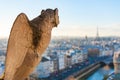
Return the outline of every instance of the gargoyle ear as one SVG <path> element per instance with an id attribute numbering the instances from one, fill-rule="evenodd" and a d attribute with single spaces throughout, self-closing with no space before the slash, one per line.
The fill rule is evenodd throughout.
<path id="1" fill-rule="evenodd" d="M 56 28 L 59 23 L 59 18 L 58 13 L 58 9 L 57 8 L 54 10 L 55 14 L 55 18 L 56 26 L 55 24 Z"/>
<path id="2" fill-rule="evenodd" d="M 42 10 L 41 13 L 42 14 L 46 11 L 44 10 Z"/>
<path id="3" fill-rule="evenodd" d="M 57 13 L 58 15 L 58 9 L 57 8 L 54 10 L 56 15 Z"/>

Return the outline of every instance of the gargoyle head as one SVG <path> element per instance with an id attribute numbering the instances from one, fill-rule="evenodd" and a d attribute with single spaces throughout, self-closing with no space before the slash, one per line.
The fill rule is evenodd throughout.
<path id="1" fill-rule="evenodd" d="M 45 19 L 49 19 L 50 23 L 52 23 L 53 27 L 58 27 L 56 26 L 60 23 L 59 22 L 58 9 L 57 8 L 54 10 L 50 9 L 44 10 L 41 11 L 41 15 L 48 15 L 46 16 L 47 18 Z"/>

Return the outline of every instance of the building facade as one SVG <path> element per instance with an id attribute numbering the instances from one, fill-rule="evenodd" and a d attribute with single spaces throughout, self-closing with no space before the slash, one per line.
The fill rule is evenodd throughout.
<path id="1" fill-rule="evenodd" d="M 119 80 L 120 78 L 120 51 L 116 51 L 114 54 L 113 60 L 114 66 L 114 70 L 115 72 L 114 71 L 115 75 L 115 80 Z"/>

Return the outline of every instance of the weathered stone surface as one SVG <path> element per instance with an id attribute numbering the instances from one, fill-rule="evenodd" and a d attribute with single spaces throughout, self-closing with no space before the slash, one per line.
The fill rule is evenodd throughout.
<path id="1" fill-rule="evenodd" d="M 53 10 L 51 9 L 46 9 L 48 10 L 43 10 L 41 13 L 41 15 L 30 21 L 24 13 L 21 13 L 16 19 L 11 30 L 10 36 L 8 42 L 7 53 L 5 67 L 5 76 L 4 80 L 25 80 L 25 78 L 29 76 L 29 75 L 39 63 L 40 62 L 42 53 L 45 51 L 49 43 L 51 38 L 51 34 L 52 28 L 58 25 L 59 24 L 58 9 Z"/>
<path id="2" fill-rule="evenodd" d="M 71 77 L 67 77 L 69 78 L 65 80 L 76 80 L 73 76 L 69 76 Z"/>

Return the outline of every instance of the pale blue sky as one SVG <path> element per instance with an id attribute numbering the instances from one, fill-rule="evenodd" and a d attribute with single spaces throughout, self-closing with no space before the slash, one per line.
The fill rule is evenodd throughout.
<path id="1" fill-rule="evenodd" d="M 9 35 L 10 30 L 15 19 L 18 14 L 22 12 L 26 13 L 29 19 L 33 19 L 35 17 L 39 15 L 42 9 L 50 8 L 55 9 L 53 8 L 58 8 L 59 10 L 60 24 L 57 28 L 53 30 L 53 36 L 86 36 L 84 35 L 93 36 L 93 38 L 96 34 L 96 29 L 97 25 L 99 27 L 99 31 L 101 36 L 119 36 L 120 34 L 120 0 L 38 0 L 34 1 L 26 0 L 1 0 L 0 3 L 0 37 L 8 37 Z"/>

